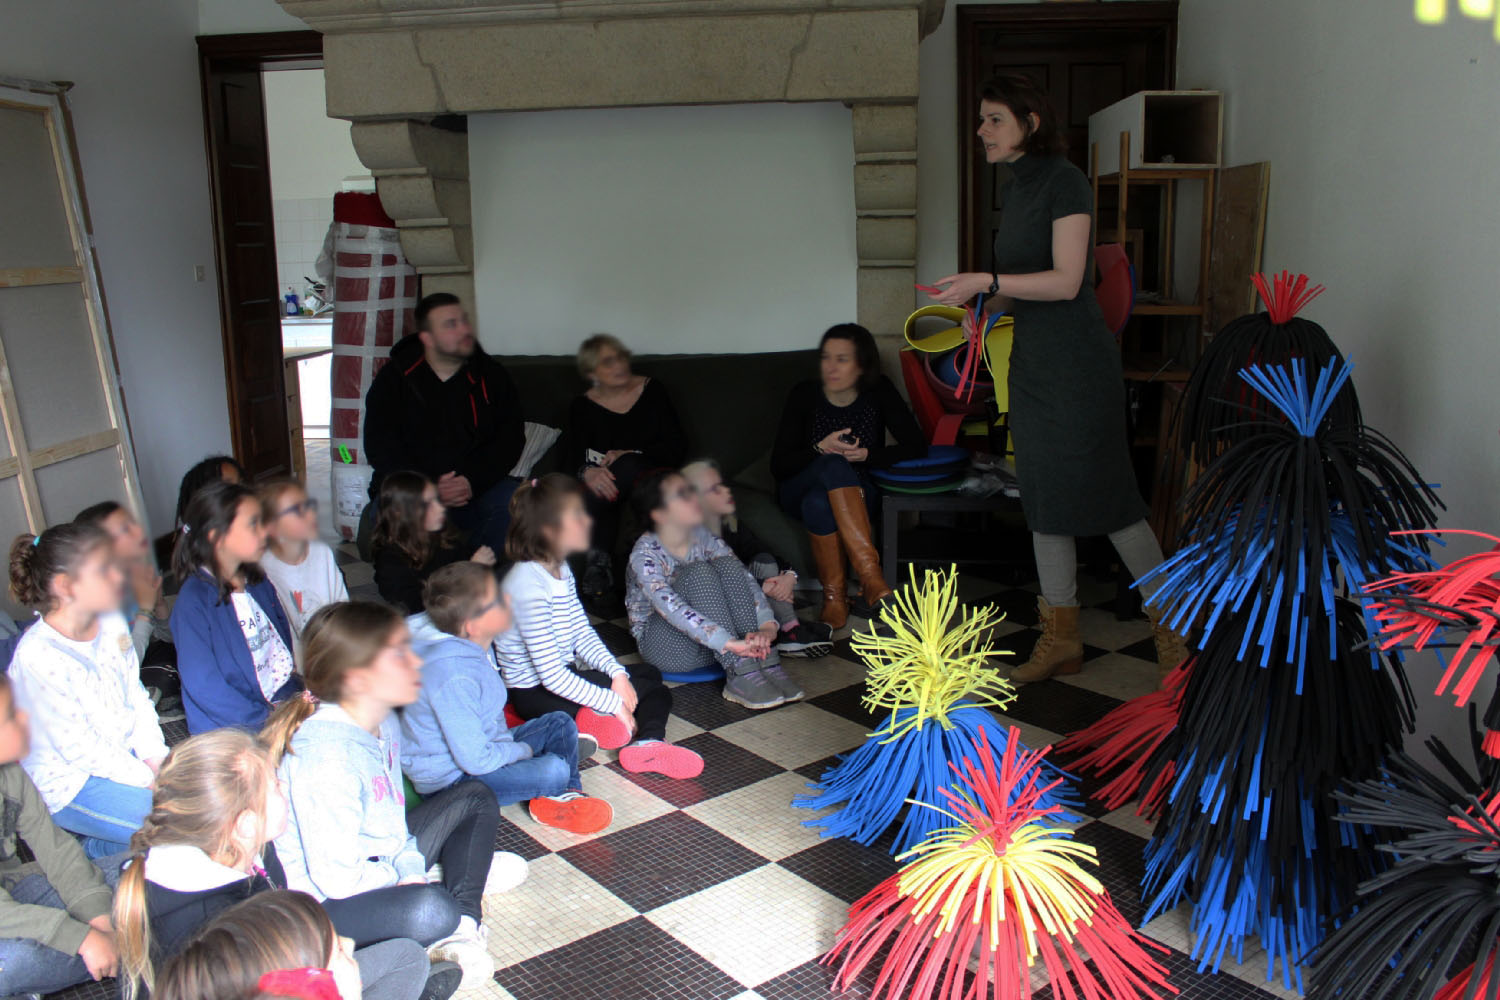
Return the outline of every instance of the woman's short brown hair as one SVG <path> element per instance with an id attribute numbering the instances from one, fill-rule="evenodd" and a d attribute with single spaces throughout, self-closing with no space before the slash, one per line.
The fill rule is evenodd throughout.
<path id="1" fill-rule="evenodd" d="M 1046 93 L 1032 77 L 1020 74 L 1002 74 L 989 78 L 980 86 L 979 100 L 1005 105 L 1017 119 L 1026 133 L 1021 145 L 1021 152 L 1038 155 L 1056 155 L 1066 152 L 1067 142 L 1059 129 L 1057 116 Z M 1031 123 L 1031 115 L 1036 115 L 1037 123 L 1033 128 Z"/>
<path id="2" fill-rule="evenodd" d="M 506 539 L 506 555 L 512 562 L 549 561 L 555 556 L 544 529 L 556 527 L 567 499 L 571 497 L 583 498 L 583 487 L 577 480 L 561 473 L 551 473 L 521 485 L 513 495 L 510 506 L 511 520 Z"/>
<path id="3" fill-rule="evenodd" d="M 598 366 L 600 353 L 606 348 L 613 348 L 627 363 L 632 357 L 632 352 L 616 337 L 607 333 L 597 333 L 582 341 L 577 353 L 577 364 L 580 374 L 586 381 Z"/>

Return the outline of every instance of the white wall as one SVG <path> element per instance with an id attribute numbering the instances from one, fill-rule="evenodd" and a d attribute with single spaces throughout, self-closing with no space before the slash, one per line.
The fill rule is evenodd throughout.
<path id="1" fill-rule="evenodd" d="M 287 13 L 273 0 L 197 0 L 197 14 L 198 34 L 221 34 L 308 30 L 306 23 Z"/>
<path id="2" fill-rule="evenodd" d="M 158 531 L 170 528 L 180 474 L 204 455 L 230 447 L 215 269 L 199 78 L 194 41 L 198 12 L 195 0 L 162 0 L 142 5 L 103 0 L 72 0 L 62 5 L 0 0 L 0 74 L 76 83 L 69 96 L 102 277 L 151 527 Z M 194 282 L 193 267 L 205 267 L 206 280 Z"/>
<path id="3" fill-rule="evenodd" d="M 856 270 L 851 113 L 840 104 L 678 107 L 469 116 L 470 181 L 475 233 L 475 281 L 483 343 L 494 352 L 570 354 L 588 333 L 608 330 L 640 352 L 748 352 L 809 347 L 826 326 L 854 318 Z"/>
<path id="4" fill-rule="evenodd" d="M 1435 28 L 1415 24 L 1410 3 L 1340 0 L 1182 0 L 1178 79 L 1183 86 L 1222 88 L 1226 93 L 1225 162 L 1272 161 L 1264 266 L 1306 273 L 1329 289 L 1307 309 L 1351 358 L 1365 418 L 1402 448 L 1428 480 L 1440 483 L 1449 508 L 1442 525 L 1500 532 L 1500 279 L 1500 205 L 1493 171 L 1500 160 L 1500 54 L 1491 23 L 1463 19 Z M 1451 739 L 1464 730 L 1462 713 L 1427 696 L 1420 707 L 1419 736 L 1433 731 Z M 1430 695 L 1436 677 L 1430 656 L 1412 663 L 1413 687 Z M 1438 557 L 1445 561 L 1472 549 L 1472 543 L 1460 539 Z"/>

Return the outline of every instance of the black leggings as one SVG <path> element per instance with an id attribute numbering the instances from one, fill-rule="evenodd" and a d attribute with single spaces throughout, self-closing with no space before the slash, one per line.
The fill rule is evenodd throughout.
<path id="1" fill-rule="evenodd" d="M 619 554 L 621 522 L 628 513 L 629 500 L 635 481 L 650 468 L 647 463 L 639 454 L 629 454 L 619 457 L 609 468 L 614 476 L 618 495 L 614 501 L 604 500 L 585 487 L 584 494 L 586 507 L 593 521 L 591 540 L 592 547 L 608 554 L 613 561 Z"/>
<path id="2" fill-rule="evenodd" d="M 637 728 L 636 740 L 665 740 L 665 727 L 672 705 L 671 690 L 665 686 L 659 670 L 650 664 L 639 663 L 625 665 L 639 700 L 634 715 Z M 525 720 L 532 720 L 553 711 L 565 712 L 571 719 L 581 707 L 538 685 L 531 688 L 508 688 L 509 705 Z M 574 671 L 600 687 L 610 687 L 610 677 L 599 670 L 580 670 L 574 665 Z"/>
<path id="3" fill-rule="evenodd" d="M 426 947 L 453 934 L 462 915 L 480 922 L 483 892 L 493 855 L 499 816 L 498 801 L 485 785 L 477 782 L 462 782 L 427 798 L 407 814 L 407 825 L 428 864 L 442 863 L 442 884 L 391 886 L 340 899 L 325 899 L 323 905 L 339 934 L 354 939 L 357 948 L 396 938 L 411 938 Z"/>

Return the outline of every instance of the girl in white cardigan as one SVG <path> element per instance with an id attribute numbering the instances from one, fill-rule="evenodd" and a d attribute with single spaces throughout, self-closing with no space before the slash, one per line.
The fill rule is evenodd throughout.
<path id="1" fill-rule="evenodd" d="M 129 627 L 119 610 L 124 577 L 107 534 L 97 527 L 73 523 L 49 528 L 41 536 L 20 535 L 10 553 L 10 582 L 14 597 L 42 614 L 21 638 L 9 669 L 16 704 L 31 716 L 31 751 L 22 762 L 59 826 L 84 837 L 85 852 L 95 858 L 121 852 L 150 809 L 152 784 L 167 750 L 153 704 L 142 685 Z"/>

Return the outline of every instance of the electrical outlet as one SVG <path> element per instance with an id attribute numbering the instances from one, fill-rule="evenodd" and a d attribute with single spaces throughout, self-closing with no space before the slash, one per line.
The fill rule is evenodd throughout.
<path id="1" fill-rule="evenodd" d="M 204 265 L 200 264 L 195 264 L 192 269 L 193 273 L 193 278 L 195 282 L 201 282 L 205 281 L 206 275 L 206 269 Z"/>

